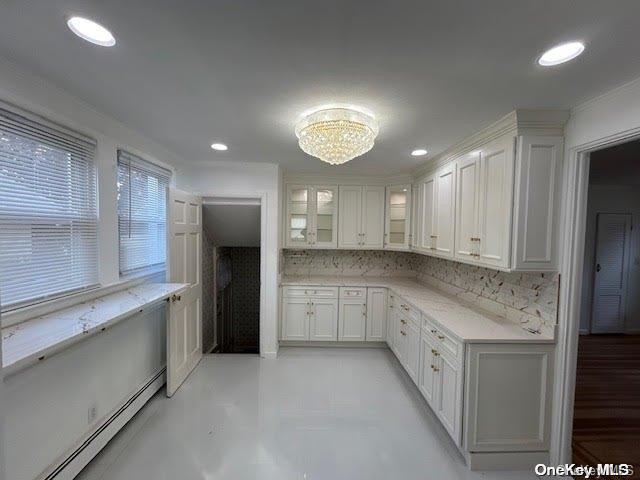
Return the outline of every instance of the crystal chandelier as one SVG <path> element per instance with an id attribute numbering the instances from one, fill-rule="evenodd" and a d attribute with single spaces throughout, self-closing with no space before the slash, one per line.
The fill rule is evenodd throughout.
<path id="1" fill-rule="evenodd" d="M 378 133 L 378 124 L 372 115 L 351 108 L 341 107 L 339 108 L 327 108 L 318 110 L 303 117 L 296 126 L 295 132 L 299 140 L 299 146 L 304 152 L 332 165 L 342 164 L 366 153 L 374 147 L 374 141 Z"/>

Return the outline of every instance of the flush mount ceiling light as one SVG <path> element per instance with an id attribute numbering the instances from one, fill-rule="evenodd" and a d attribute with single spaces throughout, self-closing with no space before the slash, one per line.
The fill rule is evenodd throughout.
<path id="1" fill-rule="evenodd" d="M 571 60 L 579 56 L 584 51 L 585 47 L 583 43 L 575 41 L 558 45 L 548 50 L 539 58 L 538 63 L 542 66 L 553 66 L 561 64 Z"/>
<path id="2" fill-rule="evenodd" d="M 89 42 L 97 45 L 110 47 L 116 44 L 116 40 L 109 30 L 94 21 L 84 18 L 75 16 L 71 18 L 66 22 L 72 32 L 81 38 Z"/>
<path id="3" fill-rule="evenodd" d="M 228 146 L 226 144 L 220 143 L 213 143 L 211 146 L 212 149 L 218 151 L 224 151 L 228 150 Z"/>
<path id="4" fill-rule="evenodd" d="M 332 165 L 338 165 L 343 164 L 371 150 L 378 132 L 378 125 L 373 115 L 356 108 L 344 107 L 321 108 L 304 115 L 295 127 L 295 133 L 299 140 L 299 146 L 304 152 Z"/>
<path id="5" fill-rule="evenodd" d="M 429 152 L 425 149 L 416 149 L 411 152 L 412 157 L 413 156 L 423 156 L 427 154 Z"/>

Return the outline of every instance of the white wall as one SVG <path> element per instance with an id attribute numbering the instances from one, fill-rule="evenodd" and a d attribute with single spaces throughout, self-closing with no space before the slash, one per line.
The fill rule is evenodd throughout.
<path id="1" fill-rule="evenodd" d="M 274 164 L 258 163 L 211 162 L 177 168 L 177 188 L 207 196 L 251 197 L 265 195 L 266 199 L 266 218 L 262 219 L 266 229 L 266 243 L 264 255 L 265 266 L 266 316 L 260 320 L 260 354 L 268 358 L 276 357 L 278 349 L 277 335 L 278 315 L 278 282 L 280 199 L 280 168 Z"/>
<path id="2" fill-rule="evenodd" d="M 585 247 L 580 325 L 580 333 L 588 333 L 590 329 L 590 318 L 592 307 L 594 265 L 596 238 L 597 214 L 601 212 L 606 213 L 630 213 L 633 217 L 632 223 L 634 227 L 632 233 L 629 272 L 629 278 L 627 304 L 627 322 L 624 330 L 628 332 L 640 332 L 640 227 L 640 186 L 620 186 L 590 185 L 589 192 Z"/>
<path id="3" fill-rule="evenodd" d="M 4 397 L 0 403 L 7 419 L 6 442 L 7 478 L 14 480 L 31 480 L 66 450 L 74 446 L 92 427 L 87 423 L 88 407 L 96 401 L 100 419 L 156 374 L 165 362 L 164 320 L 162 315 L 157 312 L 145 319 L 131 318 L 121 324 L 35 366 L 6 379 L 3 385 Z M 168 167 L 181 161 L 176 155 L 114 120 L 99 113 L 86 104 L 34 75 L 24 71 L 4 59 L 0 59 L 0 99 L 92 136 L 98 141 L 97 157 L 99 200 L 100 281 L 104 286 L 119 282 L 116 198 L 116 149 L 125 148 L 150 160 Z"/>
<path id="4" fill-rule="evenodd" d="M 165 365 L 165 304 L 158 308 L 130 318 L 105 331 L 73 346 L 28 369 L 6 378 L 3 407 L 7 411 L 6 426 L 7 442 L 6 446 L 7 478 L 13 480 L 33 480 L 55 460 L 76 444 L 96 423 L 88 424 L 89 407 L 95 404 L 98 409 L 98 418 L 101 419 L 114 410 L 121 402 L 139 389 Z"/>

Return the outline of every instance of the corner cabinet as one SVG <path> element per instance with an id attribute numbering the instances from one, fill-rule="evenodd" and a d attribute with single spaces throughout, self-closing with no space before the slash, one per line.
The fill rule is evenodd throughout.
<path id="1" fill-rule="evenodd" d="M 332 186 L 288 185 L 286 203 L 286 234 L 285 243 L 288 248 L 337 248 L 337 207 L 338 187 Z"/>
<path id="2" fill-rule="evenodd" d="M 338 247 L 350 249 L 381 249 L 384 245 L 385 197 L 385 186 L 339 186 L 339 202 Z"/>

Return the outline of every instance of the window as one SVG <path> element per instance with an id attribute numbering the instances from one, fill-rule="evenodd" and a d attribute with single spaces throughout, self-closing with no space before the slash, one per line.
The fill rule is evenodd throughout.
<path id="1" fill-rule="evenodd" d="M 98 260 L 95 152 L 96 144 L 94 140 L 12 107 L 0 108 L 0 297 L 4 311 L 98 285 Z"/>
<path id="2" fill-rule="evenodd" d="M 118 150 L 118 209 L 120 274 L 125 275 L 138 271 L 155 268 L 164 268 L 166 255 L 166 223 L 167 191 L 171 172 L 154 165 L 126 151 Z"/>

